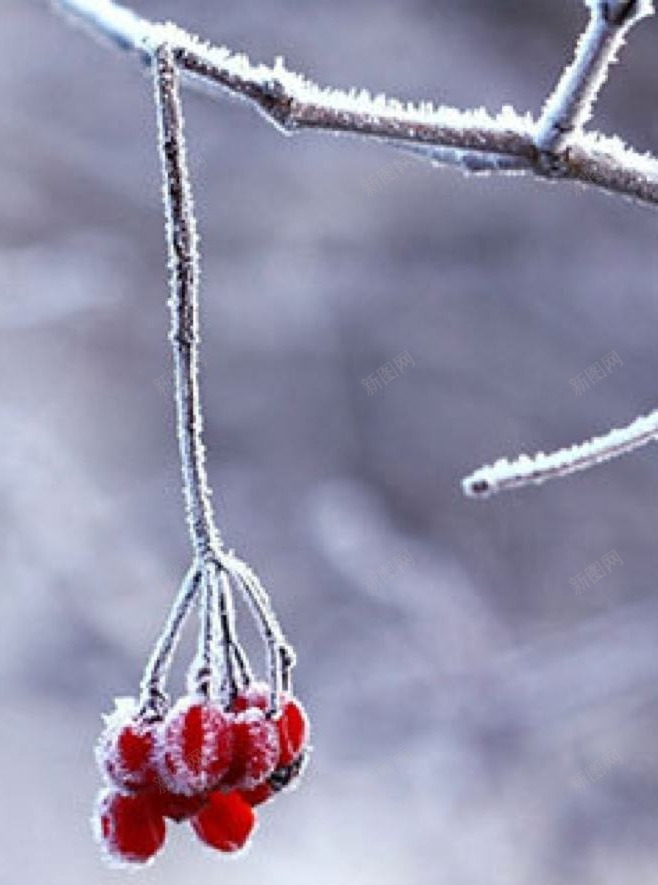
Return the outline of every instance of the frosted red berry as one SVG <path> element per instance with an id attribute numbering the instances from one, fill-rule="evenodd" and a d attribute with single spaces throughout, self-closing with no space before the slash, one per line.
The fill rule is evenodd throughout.
<path id="1" fill-rule="evenodd" d="M 291 696 L 284 696 L 280 715 L 276 722 L 278 730 L 280 753 L 277 767 L 281 768 L 289 765 L 297 758 L 308 743 L 310 732 L 309 720 L 303 707 L 297 699 Z"/>
<path id="2" fill-rule="evenodd" d="M 246 845 L 255 827 L 256 819 L 253 809 L 237 792 L 226 793 L 215 792 L 210 795 L 207 806 L 193 818 L 191 822 L 196 835 L 206 844 L 223 852 L 236 852 Z"/>
<path id="3" fill-rule="evenodd" d="M 227 771 L 232 761 L 233 737 L 230 719 L 218 704 L 203 700 L 186 698 L 179 702 L 166 717 L 161 731 L 160 772 L 165 782 L 172 792 L 191 795 L 207 792 L 215 788 Z"/>
<path id="4" fill-rule="evenodd" d="M 143 864 L 152 859 L 164 843 L 166 831 L 164 819 L 150 795 L 146 794 L 128 795 L 109 790 L 100 794 L 94 820 L 98 838 L 110 859 L 118 863 L 130 863 Z"/>
<path id="5" fill-rule="evenodd" d="M 231 764 L 222 781 L 222 789 L 250 789 L 265 781 L 275 768 L 279 757 L 279 743 L 277 726 L 259 707 L 252 707 L 244 712 L 238 714 L 234 717 L 232 725 L 233 735 L 233 756 Z"/>
<path id="6" fill-rule="evenodd" d="M 117 710 L 107 718 L 107 727 L 101 736 L 97 745 L 96 754 L 99 766 L 112 784 L 125 791 L 139 791 L 153 784 L 157 776 L 155 762 L 156 731 L 153 724 L 141 721 L 136 715 L 134 702 L 121 700 L 117 702 Z"/>

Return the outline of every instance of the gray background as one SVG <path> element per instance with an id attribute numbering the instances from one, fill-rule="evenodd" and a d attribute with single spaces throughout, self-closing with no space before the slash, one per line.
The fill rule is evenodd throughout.
<path id="1" fill-rule="evenodd" d="M 582 476 L 479 503 L 461 498 L 459 478 L 499 455 L 560 446 L 625 423 L 656 405 L 656 222 L 651 210 L 571 186 L 507 179 L 468 180 L 453 172 L 410 166 L 372 194 L 369 182 L 399 156 L 381 146 L 308 133 L 286 140 L 243 104 L 188 95 L 186 110 L 203 245 L 204 396 L 216 506 L 228 540 L 258 568 L 298 649 L 297 685 L 313 716 L 315 755 L 303 789 L 266 809 L 251 853 L 235 863 L 200 849 L 183 826 L 171 831 L 166 851 L 139 881 L 163 883 L 207 881 L 310 883 L 496 885 L 650 885 L 656 883 L 658 607 L 655 599 L 657 462 L 653 447 Z M 134 63 L 72 29 L 37 0 L 2 0 L 0 35 L 0 692 L 0 885 L 110 883 L 123 874 L 104 870 L 89 834 L 88 813 L 98 781 L 90 749 L 113 696 L 130 694 L 189 557 L 176 476 L 171 401 L 159 382 L 169 367 L 163 238 L 151 84 Z M 539 108 L 585 19 L 578 0 L 359 0 L 258 0 L 153 2 L 134 4 L 154 19 L 167 17 L 266 62 L 278 54 L 319 82 L 465 106 Z M 654 87 L 656 20 L 640 25 L 598 108 L 596 125 L 648 150 L 658 142 Z M 416 364 L 370 398 L 360 381 L 405 350 Z M 614 350 L 624 364 L 578 397 L 569 381 Z M 579 595 L 571 581 L 613 549 L 624 562 Z M 394 555 L 406 550 L 414 563 L 382 582 L 372 580 Z M 178 684 L 191 649 L 181 649 Z"/>

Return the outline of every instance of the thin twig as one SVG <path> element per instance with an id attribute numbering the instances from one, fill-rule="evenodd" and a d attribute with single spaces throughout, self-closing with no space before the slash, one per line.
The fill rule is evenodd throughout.
<path id="1" fill-rule="evenodd" d="M 217 617 L 217 606 L 218 590 L 216 576 L 207 567 L 202 575 L 201 603 L 199 607 L 199 618 L 200 626 L 197 647 L 197 652 L 188 674 L 188 690 L 195 695 L 199 695 L 207 699 L 212 699 L 216 698 L 217 684 L 216 676 L 217 672 L 216 650 L 219 636 Z"/>
<path id="2" fill-rule="evenodd" d="M 428 156 L 466 171 L 525 172 L 544 178 L 576 181 L 651 204 L 658 204 L 658 160 L 650 155 L 639 155 L 618 142 L 597 136 L 575 137 L 559 149 L 549 150 L 537 142 L 538 126 L 529 115 L 522 116 L 507 106 L 495 117 L 483 110 L 465 111 L 425 104 L 414 105 L 354 91 L 349 93 L 319 87 L 287 69 L 279 58 L 272 67 L 252 64 L 247 57 L 203 43 L 178 27 L 158 25 L 130 13 L 121 18 L 122 7 L 108 0 L 52 0 L 57 5 L 113 40 L 119 47 L 133 51 L 143 58 L 166 39 L 174 45 L 176 58 L 194 85 L 206 90 L 213 85 L 254 104 L 268 120 L 287 133 L 308 129 L 359 136 L 393 144 L 404 150 L 414 145 L 437 149 Z M 559 90 L 544 115 L 538 137 L 548 139 L 549 120 L 571 120 L 574 108 L 590 108 L 593 90 L 584 84 L 594 82 L 593 71 L 600 69 L 600 57 L 596 63 L 580 64 L 570 75 L 571 89 Z M 654 11 L 648 0 L 632 0 L 641 10 L 632 22 Z M 581 100 L 568 103 L 571 110 L 561 109 L 558 99 L 579 95 Z M 599 4 L 609 10 L 620 2 Z M 575 116 L 584 117 L 581 109 Z"/>
<path id="3" fill-rule="evenodd" d="M 140 685 L 140 716 L 161 716 L 168 704 L 168 697 L 165 690 L 166 679 L 182 628 L 199 589 L 200 574 L 194 565 L 186 576 L 177 595 L 164 628 L 159 637 L 145 669 Z"/>
<path id="4" fill-rule="evenodd" d="M 257 576 L 247 564 L 230 551 L 223 553 L 220 562 L 228 574 L 232 576 L 258 621 L 264 641 L 268 650 L 270 685 L 272 690 L 271 701 L 271 712 L 277 712 L 279 704 L 279 694 L 281 690 L 288 691 L 291 687 L 291 672 L 295 665 L 295 653 L 288 643 L 270 602 L 269 597 Z"/>
<path id="5" fill-rule="evenodd" d="M 173 350 L 177 428 L 187 517 L 193 548 L 199 560 L 206 559 L 220 549 L 221 543 L 214 517 L 205 465 L 205 450 L 202 437 L 203 424 L 198 381 L 199 347 L 198 295 L 199 283 L 198 237 L 187 164 L 183 117 L 179 91 L 179 77 L 171 47 L 166 43 L 156 48 L 154 62 L 155 87 L 159 127 L 170 278 L 171 340 Z"/>
<path id="6" fill-rule="evenodd" d="M 533 456 L 523 455 L 512 461 L 503 458 L 490 466 L 482 467 L 462 481 L 463 492 L 468 496 L 484 498 L 501 491 L 533 484 L 540 484 L 549 479 L 566 476 L 584 470 L 632 451 L 658 438 L 658 409 L 648 415 L 638 418 L 625 428 L 613 430 L 603 436 L 548 454 L 541 452 Z"/>

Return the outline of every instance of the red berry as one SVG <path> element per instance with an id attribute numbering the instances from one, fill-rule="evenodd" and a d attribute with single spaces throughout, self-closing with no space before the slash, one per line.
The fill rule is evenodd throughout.
<path id="1" fill-rule="evenodd" d="M 192 819 L 192 826 L 199 839 L 222 852 L 234 852 L 244 847 L 253 831 L 256 821 L 255 813 L 249 804 L 236 792 L 226 793 L 214 792 L 210 794 L 208 805 Z"/>
<path id="2" fill-rule="evenodd" d="M 102 792 L 99 797 L 94 821 L 97 829 L 97 837 L 105 849 L 108 859 L 120 863 L 145 863 L 151 859 L 163 845 L 165 837 L 165 822 L 149 794 L 126 795 L 110 790 Z"/>
<path id="3" fill-rule="evenodd" d="M 245 712 L 238 714 L 233 721 L 233 758 L 230 767 L 222 780 L 222 787 L 229 789 L 251 789 L 266 780 L 276 767 L 279 755 L 279 743 L 277 726 L 273 721 L 267 718 L 262 710 L 255 706 Z"/>
<path id="4" fill-rule="evenodd" d="M 239 792 L 241 796 L 250 806 L 254 807 L 263 804 L 272 798 L 275 792 L 271 785 L 266 781 L 249 790 L 240 790 Z"/>
<path id="5" fill-rule="evenodd" d="M 102 772 L 120 789 L 126 791 L 136 791 L 146 788 L 154 782 L 156 775 L 154 756 L 156 734 L 153 724 L 142 722 L 136 718 L 136 705 L 132 702 L 126 703 L 122 700 L 117 702 L 117 710 L 107 718 L 107 726 L 100 738 L 96 750 L 97 761 Z"/>
<path id="6" fill-rule="evenodd" d="M 284 696 L 281 714 L 276 721 L 279 733 L 280 753 L 277 768 L 285 767 L 291 764 L 299 755 L 308 742 L 310 730 L 309 720 L 303 707 L 297 699 L 291 696 Z"/>
<path id="7" fill-rule="evenodd" d="M 233 739 L 230 719 L 217 704 L 203 700 L 184 698 L 169 713 L 164 723 L 161 738 L 162 742 L 160 766 L 163 778 L 173 792 L 189 795 L 207 792 L 216 786 L 228 769 L 232 759 Z"/>

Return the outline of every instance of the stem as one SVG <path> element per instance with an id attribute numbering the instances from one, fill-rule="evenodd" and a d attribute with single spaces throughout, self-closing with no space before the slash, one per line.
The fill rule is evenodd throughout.
<path id="1" fill-rule="evenodd" d="M 248 666 L 246 657 L 238 640 L 235 630 L 235 620 L 232 593 L 229 579 L 225 570 L 218 565 L 218 574 L 221 585 L 221 592 L 219 596 L 219 614 L 222 631 L 222 644 L 224 655 L 224 665 L 226 685 L 226 705 L 230 709 L 238 693 L 238 688 L 235 673 L 234 657 L 237 659 L 243 673 Z"/>
<path id="2" fill-rule="evenodd" d="M 187 519 L 193 547 L 198 560 L 203 560 L 221 548 L 221 540 L 214 519 L 205 464 L 205 450 L 202 437 L 203 426 L 198 377 L 199 322 L 198 315 L 199 273 L 198 239 L 191 188 L 188 172 L 179 79 L 171 46 L 165 43 L 155 50 L 154 62 L 155 88 L 159 127 L 167 242 L 170 276 L 171 343 L 173 348 L 176 418 Z"/>
<path id="3" fill-rule="evenodd" d="M 281 627 L 271 605 L 269 597 L 253 570 L 246 564 L 231 553 L 222 556 L 222 563 L 236 581 L 258 622 L 268 652 L 269 680 L 272 691 L 270 709 L 272 715 L 279 711 L 279 692 L 291 690 L 291 673 L 295 663 L 294 651 L 285 638 Z"/>
<path id="4" fill-rule="evenodd" d="M 217 675 L 219 669 L 218 662 L 218 643 L 223 640 L 222 645 L 226 646 L 225 638 L 220 631 L 218 623 L 218 589 L 217 574 L 209 563 L 203 572 L 203 585 L 202 604 L 200 608 L 200 626 L 196 656 L 188 674 L 188 687 L 190 691 L 203 697 L 207 700 L 216 698 L 219 681 Z"/>
<path id="5" fill-rule="evenodd" d="M 140 716 L 160 718 L 168 706 L 169 700 L 165 690 L 166 679 L 182 628 L 199 588 L 200 574 L 194 566 L 186 576 L 176 597 L 163 630 L 157 640 L 153 651 L 145 669 L 140 685 Z"/>

